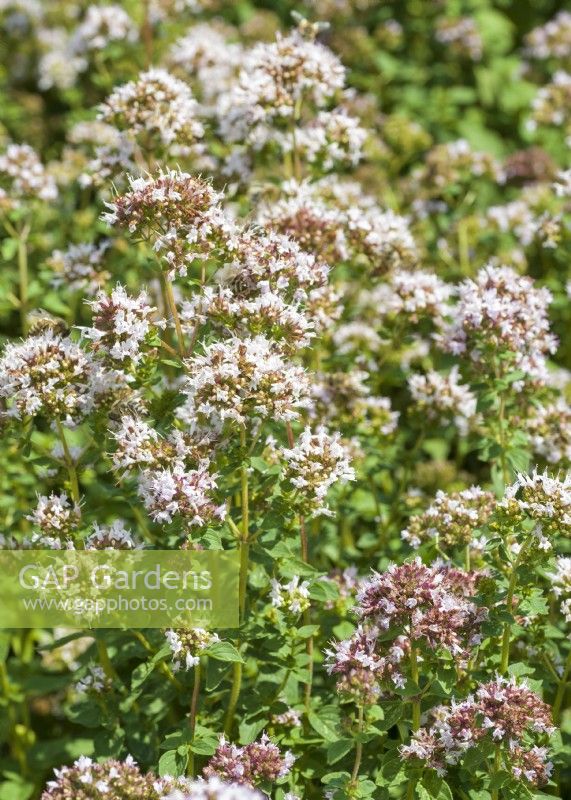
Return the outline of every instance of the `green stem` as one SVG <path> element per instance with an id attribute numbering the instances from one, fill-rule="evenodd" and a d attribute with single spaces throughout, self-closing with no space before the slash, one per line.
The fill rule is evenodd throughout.
<path id="1" fill-rule="evenodd" d="M 502 636 L 501 656 L 500 665 L 500 673 L 504 674 L 508 671 L 511 633 L 511 621 L 505 624 Z M 517 581 L 517 570 L 522 550 L 512 567 L 506 598 L 506 605 L 508 613 L 512 614 L 513 599 Z"/>
<path id="2" fill-rule="evenodd" d="M 506 402 L 504 393 L 500 394 L 499 415 L 498 414 L 499 427 L 500 464 L 504 486 L 507 486 L 509 482 L 509 473 L 507 465 L 506 456 L 505 429 L 505 410 Z"/>
<path id="3" fill-rule="evenodd" d="M 200 662 L 194 667 L 194 681 L 189 718 L 189 727 L 191 742 L 192 743 L 194 739 L 197 712 L 201 681 L 201 665 Z M 193 777 L 195 773 L 194 766 L 194 754 L 191 749 L 189 752 L 189 760 L 188 773 Z"/>
<path id="4" fill-rule="evenodd" d="M 63 426 L 60 420 L 56 418 L 55 422 L 62 445 L 64 453 L 64 459 L 65 461 L 70 483 L 72 497 L 75 503 L 79 506 L 80 504 L 80 493 L 77 472 L 67 442 Z"/>
<path id="5" fill-rule="evenodd" d="M 246 461 L 243 460 L 241 468 L 241 515 L 240 564 L 240 584 L 239 599 L 240 621 L 243 622 L 245 614 L 249 555 L 249 499 L 248 470 Z M 240 436 L 241 455 L 244 460 L 247 451 L 246 444 L 246 431 L 245 426 L 241 426 L 240 431 Z"/>
<path id="6" fill-rule="evenodd" d="M 356 746 L 355 759 L 351 779 L 351 784 L 356 785 L 358 778 L 362 759 L 363 745 L 361 740 L 359 739 Z M 358 711 L 358 717 L 357 726 L 358 734 L 360 737 L 363 731 L 364 717 L 364 706 L 359 704 Z"/>
<path id="7" fill-rule="evenodd" d="M 552 712 L 555 723 L 559 722 L 560 713 L 571 669 L 571 650 L 570 650 L 565 663 L 564 671 L 559 681 L 558 687 L 555 698 Z"/>
<path id="8" fill-rule="evenodd" d="M 106 643 L 103 639 L 98 637 L 96 640 L 98 655 L 101 666 L 107 678 L 114 683 L 120 682 L 120 679 L 113 665 L 109 655 Z"/>
<path id="9" fill-rule="evenodd" d="M 470 572 L 471 568 L 471 560 L 470 543 L 467 543 L 465 547 L 465 570 L 466 572 Z"/>
<path id="10" fill-rule="evenodd" d="M 411 678 L 414 683 L 418 686 L 419 682 L 418 656 L 416 646 L 411 646 L 410 656 Z M 416 732 L 420 726 L 421 707 L 419 699 L 415 696 L 411 703 L 412 709 L 412 733 Z"/>
<path id="11" fill-rule="evenodd" d="M 6 665 L 0 661 L 0 686 L 7 705 L 7 712 L 11 733 L 8 739 L 10 751 L 13 756 L 18 762 L 22 775 L 26 776 L 28 772 L 26 749 L 22 745 L 21 738 L 17 734 L 19 728 L 16 710 L 11 699 L 12 692 Z"/>
<path id="12" fill-rule="evenodd" d="M 306 711 L 309 711 L 311 700 L 314 666 L 313 662 L 314 658 L 314 644 L 313 635 L 307 639 L 306 646 L 306 651 L 308 658 L 308 680 L 305 686 L 304 694 Z M 299 518 L 300 532 L 300 539 L 301 555 L 302 559 L 305 563 L 309 563 L 309 550 L 306 526 L 304 517 L 301 514 Z M 286 430 L 289 448 L 293 448 L 295 443 L 293 431 L 289 420 L 286 424 Z M 311 625 L 311 613 L 310 608 L 306 608 L 303 615 L 304 625 Z"/>
<path id="13" fill-rule="evenodd" d="M 20 301 L 20 314 L 22 335 L 26 337 L 28 330 L 28 322 L 27 318 L 28 308 L 28 284 L 29 280 L 28 271 L 27 241 L 29 233 L 29 226 L 25 226 L 19 233 L 17 241 L 18 248 L 17 251 L 19 275 Z"/>
<path id="14" fill-rule="evenodd" d="M 469 245 L 468 230 L 465 217 L 459 221 L 457 233 L 458 233 L 458 238 L 459 258 L 461 271 L 464 276 L 470 274 L 470 264 Z"/>
<path id="15" fill-rule="evenodd" d="M 493 774 L 497 775 L 501 768 L 501 752 L 500 745 L 496 744 L 495 748 Z M 492 800 L 498 800 L 499 796 L 499 788 L 497 788 L 492 790 Z"/>
<path id="16" fill-rule="evenodd" d="M 242 662 L 234 662 L 233 667 L 233 678 L 230 696 L 228 704 L 227 714 L 225 722 L 225 732 L 226 736 L 230 737 L 232 729 L 235 711 L 237 706 L 238 700 L 240 693 L 242 678 Z"/>
<path id="17" fill-rule="evenodd" d="M 244 622 L 245 617 L 249 558 L 249 493 L 247 464 L 245 460 L 247 451 L 246 432 L 245 426 L 240 426 L 240 440 L 241 456 L 244 460 L 241 467 L 241 526 L 239 532 L 240 565 L 239 584 L 239 602 L 240 624 Z M 231 734 L 235 712 L 240 693 L 242 678 L 242 662 L 234 662 L 232 684 L 225 723 L 225 732 L 227 736 Z M 233 524 L 231 527 L 236 528 Z"/>
<path id="18" fill-rule="evenodd" d="M 173 291 L 172 284 L 166 273 L 162 272 L 165 298 L 174 322 L 176 332 L 178 352 L 181 358 L 185 358 L 185 352 L 184 337 Z"/>
<path id="19" fill-rule="evenodd" d="M 420 728 L 421 706 L 420 700 L 418 696 L 414 696 L 411 702 L 411 732 L 414 733 Z M 418 686 L 419 682 L 418 654 L 415 646 L 411 644 L 410 657 L 411 680 Z M 415 776 L 408 781 L 406 800 L 413 800 L 415 793 L 417 778 Z"/>

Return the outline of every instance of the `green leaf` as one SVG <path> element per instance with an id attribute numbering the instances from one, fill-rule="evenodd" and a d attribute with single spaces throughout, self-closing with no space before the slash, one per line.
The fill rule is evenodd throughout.
<path id="1" fill-rule="evenodd" d="M 242 720 L 239 725 L 239 740 L 241 744 L 249 744 L 255 740 L 260 732 L 265 728 L 266 722 L 265 718 L 259 719 L 252 720 Z"/>
<path id="2" fill-rule="evenodd" d="M 0 631 L 0 663 L 4 663 L 7 659 L 10 647 L 10 636 L 9 632 L 5 631 Z"/>
<path id="3" fill-rule="evenodd" d="M 30 797 L 34 790 L 33 784 L 22 781 L 11 781 L 0 783 L 0 800 L 26 800 Z"/>
<path id="4" fill-rule="evenodd" d="M 317 580 L 312 583 L 309 589 L 309 594 L 311 599 L 321 602 L 336 600 L 339 596 L 339 589 L 333 581 Z"/>
<path id="5" fill-rule="evenodd" d="M 295 634 L 297 638 L 304 639 L 310 638 L 318 633 L 320 629 L 320 625 L 305 625 L 295 630 Z"/>
<path id="6" fill-rule="evenodd" d="M 146 662 L 138 666 L 133 672 L 131 682 L 131 690 L 134 691 L 140 688 L 154 670 L 157 665 L 171 653 L 170 647 L 166 644 Z"/>
<path id="7" fill-rule="evenodd" d="M 228 662 L 239 662 L 244 663 L 240 654 L 236 647 L 229 642 L 216 642 L 204 650 L 204 654 L 209 656 L 219 661 Z"/>
<path id="8" fill-rule="evenodd" d="M 311 726 L 325 741 L 331 741 L 329 742 L 337 741 L 339 737 L 335 726 L 328 721 L 327 722 L 321 717 L 311 710 L 308 714 L 308 719 Z"/>
<path id="9" fill-rule="evenodd" d="M 178 748 L 180 749 L 166 751 L 160 758 L 158 764 L 158 772 L 161 777 L 169 775 L 172 776 L 180 776 L 185 774 L 186 768 L 188 761 L 188 751 L 185 753 L 178 752 L 183 748 Z"/>
<path id="10" fill-rule="evenodd" d="M 217 737 L 213 734 L 210 733 L 202 735 L 196 735 L 190 746 L 190 750 L 196 754 L 209 756 L 213 755 L 218 745 L 219 741 Z"/>
<path id="11" fill-rule="evenodd" d="M 332 764 L 336 763 L 353 749 L 354 743 L 352 739 L 340 739 L 328 745 L 327 752 L 327 763 Z"/>
<path id="12" fill-rule="evenodd" d="M 401 718 L 403 710 L 403 703 L 399 701 L 387 701 L 379 704 L 383 714 L 383 718 L 377 723 L 377 727 L 384 731 L 388 730 L 396 724 Z"/>
<path id="13" fill-rule="evenodd" d="M 504 784 L 512 778 L 511 774 L 506 770 L 498 770 L 492 777 L 490 780 L 489 787 L 492 789 L 497 789 L 501 788 Z"/>

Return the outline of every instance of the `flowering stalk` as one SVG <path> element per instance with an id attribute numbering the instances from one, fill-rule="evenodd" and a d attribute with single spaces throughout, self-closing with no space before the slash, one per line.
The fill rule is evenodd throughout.
<path id="1" fill-rule="evenodd" d="M 504 486 L 507 486 L 509 479 L 509 473 L 506 460 L 505 424 L 505 413 L 506 399 L 503 390 L 500 394 L 499 411 L 498 422 L 499 430 L 500 464 Z"/>
<path id="2" fill-rule="evenodd" d="M 240 553 L 239 594 L 239 606 L 240 624 L 244 622 L 245 614 L 249 559 L 249 502 L 248 469 L 244 459 L 241 468 L 241 530 L 237 531 Z M 225 731 L 228 736 L 231 732 L 234 715 L 240 693 L 242 678 L 242 662 L 233 662 L 233 677 L 225 725 Z M 240 446 L 243 459 L 246 455 L 246 432 L 245 425 L 240 425 Z"/>
<path id="3" fill-rule="evenodd" d="M 27 315 L 28 309 L 28 260 L 27 243 L 31 227 L 30 223 L 24 224 L 19 230 L 6 219 L 3 219 L 4 225 L 7 232 L 17 244 L 17 258 L 19 277 L 19 307 L 21 323 L 21 331 L 23 336 L 26 336 L 28 331 Z"/>
<path id="4" fill-rule="evenodd" d="M 364 726 L 364 704 L 359 704 L 358 707 L 357 730 L 357 735 L 358 737 L 356 747 L 354 764 L 351 777 L 351 783 L 354 787 L 357 784 L 362 757 L 363 745 L 361 738 Z"/>
<path id="5" fill-rule="evenodd" d="M 107 678 L 115 684 L 120 683 L 120 679 L 113 665 L 104 639 L 98 636 L 96 642 L 99 660 L 102 668 Z"/>
<path id="6" fill-rule="evenodd" d="M 412 734 L 416 733 L 420 729 L 421 707 L 419 697 L 415 695 L 412 700 L 411 704 L 412 714 L 412 722 L 411 726 Z M 411 680 L 418 686 L 419 679 L 418 660 L 417 648 L 411 642 L 410 655 Z M 416 778 L 412 778 L 409 782 L 407 788 L 407 800 L 413 800 L 415 794 Z"/>
<path id="7" fill-rule="evenodd" d="M 559 722 L 561 709 L 571 670 L 571 649 L 566 660 L 564 670 L 559 680 L 558 686 L 552 710 L 553 718 L 556 724 Z"/>
<path id="8" fill-rule="evenodd" d="M 502 639 L 500 666 L 500 674 L 506 674 L 509 663 L 511 628 L 511 623 L 507 622 L 504 627 Z M 512 566 L 506 598 L 506 605 L 508 613 L 511 614 L 512 610 L 514 594 L 517 582 L 517 571 L 521 558 L 522 549 Z"/>
<path id="9" fill-rule="evenodd" d="M 410 657 L 411 677 L 414 683 L 418 686 L 419 679 L 418 660 L 417 648 L 411 644 Z M 416 695 L 412 702 L 412 729 L 413 733 L 419 729 L 420 725 L 421 708 L 420 701 Z"/>
<path id="10" fill-rule="evenodd" d="M 194 681 L 189 718 L 189 729 L 191 741 L 193 741 L 196 724 L 196 720 L 201 681 L 201 665 L 199 661 L 194 668 Z M 189 752 L 189 757 L 188 774 L 194 777 L 194 755 L 192 749 Z"/>
<path id="11" fill-rule="evenodd" d="M 180 357 L 184 359 L 185 351 L 184 337 L 173 291 L 172 284 L 167 274 L 163 271 L 162 275 L 163 279 L 164 293 L 166 303 L 172 315 L 176 331 L 177 341 L 177 346 Z"/>
<path id="12" fill-rule="evenodd" d="M 23 336 L 27 335 L 28 329 L 27 313 L 28 311 L 28 266 L 27 241 L 30 230 L 30 225 L 25 225 L 18 233 L 17 239 L 18 247 L 18 262 L 19 274 L 20 296 L 20 309 L 21 327 Z"/>
<path id="13" fill-rule="evenodd" d="M 308 670 L 309 674 L 304 693 L 306 710 L 308 710 L 310 705 L 313 680 L 313 660 L 314 642 L 313 635 L 307 638 L 306 646 L 306 650 L 308 658 Z M 304 516 L 299 516 L 301 553 L 302 559 L 305 563 L 309 563 L 309 558 L 307 533 Z M 293 449 L 295 442 L 292 427 L 289 421 L 285 423 L 289 447 Z M 304 611 L 304 625 L 311 625 L 311 620 L 310 607 Z"/>
<path id="14" fill-rule="evenodd" d="M 80 506 L 80 493 L 77 473 L 69 447 L 67 443 L 63 426 L 60 420 L 56 418 L 55 422 L 62 445 L 66 467 L 67 469 L 70 482 L 72 497 L 76 505 Z"/>
<path id="15" fill-rule="evenodd" d="M 501 759 L 501 747 L 500 743 L 496 743 L 494 751 L 493 776 L 497 776 L 502 767 Z M 498 800 L 499 796 L 499 788 L 494 788 L 492 791 L 492 800 Z"/>
<path id="16" fill-rule="evenodd" d="M 0 687 L 7 704 L 7 713 L 12 734 L 9 738 L 11 752 L 18 763 L 23 776 L 28 775 L 28 770 L 26 750 L 22 745 L 21 738 L 15 734 L 18 726 L 16 709 L 11 701 L 11 688 L 8 673 L 4 663 L 0 661 Z"/>

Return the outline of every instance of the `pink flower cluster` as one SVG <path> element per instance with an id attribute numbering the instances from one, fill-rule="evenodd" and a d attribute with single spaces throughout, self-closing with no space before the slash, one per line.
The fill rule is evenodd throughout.
<path id="1" fill-rule="evenodd" d="M 263 782 L 274 782 L 288 774 L 295 760 L 293 755 L 288 751 L 282 756 L 279 748 L 271 741 L 267 735 L 263 734 L 260 740 L 241 747 L 227 742 L 224 736 L 221 736 L 218 748 L 203 771 L 204 776 L 208 778 L 217 776 L 226 781 L 253 787 Z"/>
<path id="2" fill-rule="evenodd" d="M 430 711 L 431 723 L 414 734 L 410 744 L 402 747 L 400 751 L 404 759 L 422 761 L 441 775 L 445 774 L 449 766 L 459 763 L 466 751 L 485 739 L 503 745 L 502 757 L 517 778 L 523 778 L 533 784 L 546 784 L 553 766 L 546 760 L 547 749 L 526 746 L 528 736 L 550 734 L 553 730 L 550 709 L 539 696 L 524 684 L 518 685 L 515 678 L 507 679 L 497 677 L 494 681 L 479 685 L 474 695 L 459 703 L 453 701 L 450 706 L 441 706 Z"/>

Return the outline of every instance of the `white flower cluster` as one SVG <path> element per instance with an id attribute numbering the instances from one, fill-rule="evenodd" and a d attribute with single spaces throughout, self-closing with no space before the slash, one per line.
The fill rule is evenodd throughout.
<path id="1" fill-rule="evenodd" d="M 483 43 L 481 35 L 474 19 L 470 17 L 460 17 L 456 19 L 444 18 L 439 21 L 435 33 L 436 40 L 442 44 L 449 46 L 451 54 L 462 57 L 466 57 L 474 61 L 480 61 L 483 53 Z"/>
<path id="2" fill-rule="evenodd" d="M 71 501 L 66 492 L 58 494 L 52 492 L 49 496 L 39 494 L 37 505 L 33 512 L 25 518 L 32 522 L 33 526 L 39 529 L 44 536 L 51 537 L 62 540 L 79 527 L 81 516 L 81 511 L 79 506 Z"/>
<path id="3" fill-rule="evenodd" d="M 8 402 L 7 415 L 22 419 L 28 416 L 42 415 L 50 419 L 58 419 L 69 425 L 74 424 L 89 412 L 93 406 L 95 386 L 93 379 L 94 367 L 89 357 L 77 343 L 49 329 L 20 343 L 8 343 L 0 360 L 0 396 Z"/>
<path id="4" fill-rule="evenodd" d="M 459 285 L 459 301 L 454 310 L 452 324 L 444 329 L 438 340 L 444 349 L 456 355 L 469 354 L 471 361 L 478 365 L 489 367 L 488 358 L 506 352 L 512 353 L 513 365 L 537 380 L 546 380 L 545 355 L 556 350 L 557 340 L 550 332 L 547 309 L 552 297 L 548 289 L 536 287 L 531 277 L 519 275 L 509 267 L 488 265 L 480 270 L 474 280 L 468 279 Z"/>
<path id="5" fill-rule="evenodd" d="M 506 488 L 504 496 L 498 507 L 517 522 L 527 516 L 537 522 L 534 534 L 541 550 L 548 551 L 553 548 L 549 537 L 562 533 L 568 536 L 571 531 L 571 472 L 562 477 L 552 476 L 546 471 L 540 473 L 536 468 L 531 475 L 518 474 L 515 482 Z"/>
<path id="6" fill-rule="evenodd" d="M 124 521 L 120 519 L 115 519 L 108 525 L 100 525 L 93 522 L 92 531 L 85 540 L 85 550 L 126 550 L 141 549 L 142 545 L 133 534 L 131 530 L 127 528 Z"/>
<path id="7" fill-rule="evenodd" d="M 332 111 L 320 111 L 317 116 L 297 132 L 295 140 L 295 150 L 297 157 L 312 165 L 318 166 L 320 172 L 328 172 L 342 165 L 355 167 L 361 159 L 367 133 L 356 118 L 350 115 L 343 108 L 337 108 Z M 292 152 L 294 148 L 294 139 L 290 136 L 284 134 L 278 138 L 283 152 Z"/>
<path id="8" fill-rule="evenodd" d="M 211 776 L 206 779 L 200 778 L 194 781 L 187 780 L 184 789 L 175 789 L 164 796 L 164 800 L 262 800 L 266 796 L 252 787 L 237 783 L 226 782 L 215 776 Z"/>
<path id="9" fill-rule="evenodd" d="M 86 243 L 71 245 L 64 251 L 58 250 L 53 251 L 48 261 L 49 267 L 54 270 L 53 284 L 57 287 L 64 285 L 72 291 L 83 292 L 87 294 L 93 294 L 105 284 L 111 275 L 103 268 L 104 257 L 110 245 L 110 241 L 103 241 L 98 244 Z"/>
<path id="10" fill-rule="evenodd" d="M 98 694 L 110 688 L 111 684 L 104 671 L 98 664 L 89 664 L 85 675 L 78 681 L 74 684 L 74 690 L 78 693 L 83 694 L 94 693 Z"/>
<path id="11" fill-rule="evenodd" d="M 202 124 L 198 119 L 198 105 L 188 85 L 163 69 L 154 68 L 140 74 L 136 80 L 116 88 L 100 107 L 98 118 L 132 137 L 139 138 L 140 143 L 143 139 L 148 147 L 149 137 L 156 137 L 165 148 L 174 145 L 191 145 L 203 137 L 204 131 Z"/>
<path id="12" fill-rule="evenodd" d="M 344 88 L 345 70 L 337 57 L 324 46 L 303 36 L 297 30 L 287 36 L 278 35 L 275 42 L 258 44 L 244 56 L 242 71 L 235 86 L 219 100 L 218 115 L 221 134 L 228 141 L 233 142 L 249 138 L 254 142 L 263 144 L 271 134 L 268 126 L 294 120 L 299 113 L 301 103 L 310 104 L 321 109 L 337 93 Z"/>
<path id="13" fill-rule="evenodd" d="M 189 527 L 203 526 L 213 519 L 220 520 L 224 519 L 227 507 L 223 504 L 217 506 L 211 499 L 211 495 L 217 487 L 216 476 L 209 472 L 209 464 L 206 460 L 195 469 L 187 469 L 182 462 L 175 462 L 172 466 L 141 473 L 139 478 L 138 491 L 147 511 L 154 521 L 161 524 L 171 524 L 175 517 L 181 517 L 184 525 Z"/>
<path id="14" fill-rule="evenodd" d="M 38 87 L 44 91 L 56 88 L 62 91 L 68 90 L 76 84 L 79 74 L 87 70 L 88 62 L 77 50 L 74 36 L 61 28 L 40 29 L 38 36 L 39 44 L 44 52 L 38 62 Z"/>
<path id="15" fill-rule="evenodd" d="M 475 485 L 462 491 L 450 493 L 438 491 L 434 500 L 424 512 L 411 518 L 406 529 L 401 532 L 401 538 L 415 548 L 419 547 L 426 540 L 433 540 L 441 547 L 458 546 L 472 542 L 476 530 L 487 523 L 495 507 L 494 495 Z"/>
<path id="16" fill-rule="evenodd" d="M 360 370 L 353 370 L 349 372 L 318 373 L 313 380 L 311 389 L 313 404 L 309 415 L 321 424 L 330 423 L 340 426 L 347 422 L 361 422 L 365 430 L 373 430 L 378 434 L 389 436 L 396 430 L 399 417 L 399 411 L 393 411 L 389 397 L 373 396 L 370 389 L 365 382 L 369 376 L 367 372 Z"/>
<path id="17" fill-rule="evenodd" d="M 74 33 L 73 49 L 79 54 L 89 51 L 101 51 L 110 43 L 114 41 L 121 41 L 134 42 L 138 37 L 136 25 L 121 5 L 96 5 L 90 4 L 82 21 L 76 29 Z"/>
<path id="18" fill-rule="evenodd" d="M 405 316 L 414 324 L 425 318 L 432 319 L 438 326 L 449 312 L 449 302 L 455 291 L 455 287 L 443 281 L 434 273 L 422 269 L 411 271 L 398 269 L 388 276 L 387 281 L 361 293 L 359 297 L 359 305 L 370 308 L 375 317 L 395 316 L 399 321 Z"/>
<path id="19" fill-rule="evenodd" d="M 332 514 L 325 501 L 328 492 L 333 484 L 355 480 L 355 472 L 351 466 L 347 449 L 340 440 L 340 434 L 329 434 L 325 428 L 319 427 L 314 434 L 310 428 L 306 427 L 299 437 L 298 443 L 294 447 L 282 449 L 281 456 L 285 463 L 283 473 L 285 480 L 289 482 L 301 496 L 300 506 L 313 516 Z"/>
<path id="20" fill-rule="evenodd" d="M 548 21 L 545 25 L 534 28 L 526 37 L 526 53 L 533 58 L 543 60 L 552 58 L 563 59 L 571 57 L 571 12 L 563 10 L 559 12 L 554 18 Z"/>
<path id="21" fill-rule="evenodd" d="M 221 430 L 227 420 L 232 420 L 240 425 L 249 426 L 257 420 L 270 417 L 275 420 L 290 421 L 296 419 L 300 409 L 308 404 L 309 386 L 307 377 L 303 368 L 287 361 L 273 343 L 262 336 L 241 339 L 234 337 L 205 346 L 202 354 L 197 354 L 186 361 L 186 375 L 182 390 L 188 399 L 178 412 L 179 418 L 191 426 L 198 422 L 217 430 Z"/>
<path id="22" fill-rule="evenodd" d="M 277 608 L 283 609 L 291 614 L 297 615 L 302 613 L 310 606 L 309 581 L 301 581 L 300 577 L 296 575 L 287 584 L 281 584 L 277 579 L 272 579 L 271 584 L 271 595 L 272 605 Z"/>
<path id="23" fill-rule="evenodd" d="M 222 93 L 229 90 L 236 78 L 244 58 L 244 48 L 240 43 L 228 41 L 233 31 L 227 31 L 225 26 L 214 21 L 194 24 L 186 33 L 173 44 L 167 57 L 167 61 L 171 67 L 198 81 L 201 97 L 208 105 L 213 104 Z"/>
<path id="24" fill-rule="evenodd" d="M 102 351 L 112 360 L 118 362 L 138 364 L 144 356 L 144 346 L 158 327 L 165 327 L 166 322 L 156 319 L 156 309 L 149 305 L 148 295 L 143 291 L 135 297 L 128 295 L 124 287 L 119 284 L 108 294 L 102 289 L 97 294 L 95 300 L 88 301 L 93 313 L 93 326 L 88 328 L 81 328 L 82 334 L 92 342 L 92 348 L 95 352 Z"/>
<path id="25" fill-rule="evenodd" d="M 227 244 L 235 228 L 220 207 L 221 196 L 206 182 L 179 170 L 167 170 L 146 178 L 129 178 L 130 190 L 107 204 L 109 211 L 102 216 L 108 224 L 122 226 L 146 239 L 161 257 L 170 277 L 186 276 L 189 267 L 196 259 L 202 259 L 223 243 Z"/>
<path id="26" fill-rule="evenodd" d="M 351 258 L 359 262 L 364 259 L 377 274 L 399 269 L 407 270 L 416 267 L 419 256 L 418 249 L 411 232 L 408 219 L 390 210 L 382 210 L 373 199 L 365 195 L 358 187 L 351 183 L 335 183 L 325 179 L 315 184 L 288 182 L 283 186 L 283 197 L 274 204 L 262 207 L 259 216 L 260 221 L 292 237 L 306 250 L 332 264 Z"/>
<path id="27" fill-rule="evenodd" d="M 189 331 L 194 331 L 196 325 L 210 322 L 230 333 L 235 332 L 245 336 L 260 333 L 271 339 L 277 339 L 283 349 L 291 350 L 308 345 L 316 332 L 321 328 L 324 300 L 317 302 L 315 293 L 322 289 L 328 292 L 327 280 L 329 269 L 327 265 L 302 250 L 296 242 L 283 235 L 265 231 L 247 229 L 238 233 L 224 263 L 215 275 L 216 285 L 206 287 L 190 301 L 182 302 L 181 318 Z"/>
<path id="28" fill-rule="evenodd" d="M 535 406 L 532 410 L 531 415 L 526 421 L 526 428 L 533 450 L 551 464 L 558 464 L 562 462 L 571 463 L 571 407 L 564 398 L 560 397 L 549 404 Z"/>
<path id="29" fill-rule="evenodd" d="M 558 197 L 571 198 L 571 169 L 558 171 L 553 187 Z"/>
<path id="30" fill-rule="evenodd" d="M 465 436 L 475 424 L 477 419 L 476 409 L 477 399 L 468 387 L 460 382 L 459 370 L 456 365 L 447 375 L 434 371 L 430 371 L 424 375 L 414 374 L 408 378 L 408 387 L 419 411 L 430 420 L 441 420 L 452 419 L 461 435 Z"/>
<path id="31" fill-rule="evenodd" d="M 195 429 L 191 434 L 174 429 L 165 437 L 160 437 L 157 431 L 141 418 L 132 416 L 124 416 L 120 424 L 113 434 L 117 446 L 113 456 L 113 467 L 124 477 L 134 474 L 137 479 L 138 491 L 147 511 L 156 522 L 169 524 L 180 517 L 185 527 L 201 526 L 213 519 L 224 519 L 226 506 L 213 504 L 210 496 L 217 487 L 216 475 L 211 473 L 210 460 L 213 450 L 213 440 L 209 433 Z"/>
<path id="32" fill-rule="evenodd" d="M 571 90 L 571 74 L 563 70 L 559 70 L 554 74 L 552 82 L 541 87 L 538 91 L 536 96 L 532 102 L 532 117 L 527 124 L 532 131 L 539 125 L 553 126 L 559 128 L 563 128 L 567 138 L 567 143 L 571 142 L 571 114 L 570 110 Z"/>
<path id="33" fill-rule="evenodd" d="M 46 170 L 34 149 L 26 144 L 9 144 L 0 156 L 0 207 L 17 208 L 24 202 L 39 200 L 45 202 L 52 202 L 57 198 L 58 192 L 55 180 Z"/>
<path id="34" fill-rule="evenodd" d="M 77 123 L 71 130 L 67 138 L 74 147 L 74 151 L 81 160 L 81 171 L 78 177 L 79 184 L 83 187 L 93 186 L 102 189 L 106 194 L 111 180 L 120 187 L 125 185 L 127 174 L 139 173 L 139 169 L 135 161 L 135 142 L 124 132 L 99 120 Z"/>
<path id="35" fill-rule="evenodd" d="M 561 221 L 560 215 L 550 213 L 544 209 L 546 196 L 544 186 L 532 186 L 525 188 L 518 198 L 506 204 L 493 206 L 488 209 L 483 224 L 492 223 L 501 233 L 510 232 L 518 241 L 522 247 L 528 247 L 535 242 L 548 249 L 556 248 L 560 237 Z M 555 184 L 556 187 L 563 184 Z"/>
<path id="36" fill-rule="evenodd" d="M 218 634 L 206 630 L 202 628 L 192 628 L 190 629 L 182 629 L 176 630 L 170 629 L 165 632 L 165 636 L 173 657 L 173 668 L 176 672 L 182 669 L 189 670 L 196 666 L 200 663 L 200 654 L 211 645 L 220 641 Z"/>

